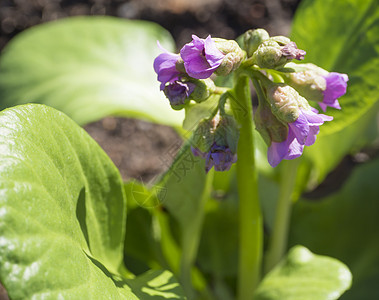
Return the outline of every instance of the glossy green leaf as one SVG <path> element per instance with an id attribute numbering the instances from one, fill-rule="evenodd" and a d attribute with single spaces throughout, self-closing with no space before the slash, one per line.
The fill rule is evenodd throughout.
<path id="1" fill-rule="evenodd" d="M 337 260 L 330 257 L 312 254 L 307 248 L 301 246 L 295 246 L 290 250 L 288 254 L 271 272 L 267 274 L 258 288 L 254 299 L 259 300 L 329 300 L 338 299 L 342 293 L 346 291 L 351 285 L 351 274 L 348 268 L 344 264 Z"/>
<path id="2" fill-rule="evenodd" d="M 150 271 L 143 274 L 132 280 L 125 280 L 130 285 L 133 292 L 140 300 L 157 300 L 178 299 L 182 300 L 187 299 L 181 294 L 183 293 L 181 288 L 173 276 L 171 272 L 167 271 Z"/>
<path id="3" fill-rule="evenodd" d="M 322 126 L 315 145 L 306 149 L 303 157 L 307 159 L 316 167 L 313 174 L 316 179 L 320 180 L 338 164 L 344 155 L 370 142 L 375 137 L 376 117 L 379 106 L 379 70 L 379 2 L 375 0 L 350 0 L 342 1 L 320 0 L 303 0 L 297 12 L 292 27 L 292 38 L 300 48 L 308 51 L 304 62 L 312 62 L 328 70 L 348 74 L 349 78 L 347 94 L 340 98 L 341 110 L 328 109 L 326 114 L 334 116 L 334 120 Z"/>
<path id="4" fill-rule="evenodd" d="M 142 118 L 155 122 L 175 126 L 180 126 L 184 116 L 183 112 L 178 112 L 171 109 L 168 101 L 160 90 L 153 67 L 153 60 L 161 51 L 157 45 L 157 40 L 171 52 L 174 47 L 173 40 L 167 32 L 157 25 L 149 22 L 125 20 L 109 17 L 75 17 L 48 23 L 34 27 L 20 34 L 7 45 L 0 58 L 0 109 L 22 103 L 35 102 L 46 104 L 64 112 L 80 124 L 92 122 L 109 115 L 115 115 Z"/>
<path id="5" fill-rule="evenodd" d="M 290 245 L 301 243 L 320 254 L 328 255 L 340 259 L 348 265 L 353 275 L 353 287 L 341 299 L 351 300 L 360 299 L 379 299 L 379 292 L 377 284 L 379 280 L 379 237 L 378 233 L 379 225 L 379 191 L 378 187 L 379 169 L 379 158 L 371 162 L 357 167 L 350 176 L 340 191 L 322 199 L 313 199 L 313 201 L 299 201 L 294 207 L 290 236 Z"/>
<path id="6" fill-rule="evenodd" d="M 120 174 L 109 158 L 89 135 L 75 123 L 62 113 L 46 106 L 32 104 L 8 109 L 0 113 L 0 280 L 7 290 L 11 299 L 56 299 L 60 298 L 75 299 L 137 299 L 141 283 L 150 284 L 139 277 L 132 282 L 121 277 L 123 266 L 123 248 L 125 227 L 126 201 Z M 158 291 L 169 295 L 171 289 Z M 158 283 L 150 289 L 161 289 Z"/>

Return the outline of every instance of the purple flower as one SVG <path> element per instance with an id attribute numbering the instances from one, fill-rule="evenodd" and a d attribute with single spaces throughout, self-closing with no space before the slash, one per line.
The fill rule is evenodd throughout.
<path id="1" fill-rule="evenodd" d="M 288 124 L 288 135 L 286 140 L 280 143 L 272 142 L 270 147 L 268 149 L 268 160 L 271 166 L 273 167 L 277 166 L 282 159 L 293 159 L 301 156 L 304 148 L 304 145 L 307 146 L 313 145 L 319 132 L 319 126 L 323 124 L 326 121 L 331 121 L 333 117 L 322 114 L 318 114 L 317 110 L 313 108 L 309 109 L 300 109 L 300 113 L 297 120 Z"/>
<path id="2" fill-rule="evenodd" d="M 159 89 L 164 90 L 166 83 L 170 83 L 175 81 L 179 79 L 180 72 L 176 69 L 176 63 L 180 56 L 179 54 L 171 53 L 164 49 L 158 42 L 159 48 L 165 52 L 162 53 L 155 58 L 153 66 L 154 66 L 154 69 L 158 76 L 158 81 L 162 82 Z"/>
<path id="3" fill-rule="evenodd" d="M 291 129 L 289 127 L 287 139 L 285 141 L 278 143 L 273 141 L 268 149 L 267 155 L 269 164 L 273 167 L 275 167 L 279 164 L 281 160 L 285 159 L 287 160 L 294 159 L 302 155 L 304 145 L 300 145 Z"/>
<path id="4" fill-rule="evenodd" d="M 169 100 L 171 105 L 174 106 L 181 105 L 185 104 L 185 101 L 195 89 L 196 85 L 190 82 L 182 82 L 178 80 L 175 81 L 171 83 L 170 83 L 164 88 L 164 92 L 166 96 Z"/>
<path id="5" fill-rule="evenodd" d="M 345 94 L 347 87 L 347 83 L 349 79 L 347 75 L 335 72 L 332 72 L 324 77 L 326 81 L 326 88 L 323 92 L 324 97 L 323 98 L 323 102 L 319 102 L 320 107 L 325 113 L 327 106 L 329 106 L 337 109 L 341 109 L 340 105 L 337 99 Z"/>
<path id="6" fill-rule="evenodd" d="M 236 162 L 237 160 L 237 155 L 230 150 L 229 147 L 225 146 L 220 146 L 215 143 L 214 143 L 211 148 L 207 155 L 206 160 L 206 172 L 207 172 L 214 166 L 215 171 L 226 171 L 230 169 L 232 164 Z"/>
<path id="7" fill-rule="evenodd" d="M 192 35 L 192 42 L 188 43 L 181 48 L 180 55 L 184 62 L 185 69 L 189 76 L 198 79 L 205 79 L 211 76 L 214 71 L 219 67 L 225 55 L 217 48 L 214 42 L 209 35 L 206 39 L 201 39 L 195 35 Z"/>
<path id="8" fill-rule="evenodd" d="M 291 42 L 282 47 L 281 52 L 282 50 L 282 55 L 286 57 L 288 59 L 292 59 L 303 60 L 305 55 L 306 55 L 306 51 L 302 50 L 297 48 L 297 46 L 295 42 Z"/>
<path id="9" fill-rule="evenodd" d="M 192 153 L 196 156 L 206 159 L 206 163 L 205 170 L 208 173 L 211 168 L 214 167 L 215 171 L 226 171 L 230 169 L 233 163 L 237 162 L 237 155 L 231 151 L 229 147 L 225 146 L 220 146 L 215 143 L 213 143 L 210 150 L 206 153 L 203 152 L 196 148 L 191 147 Z"/>

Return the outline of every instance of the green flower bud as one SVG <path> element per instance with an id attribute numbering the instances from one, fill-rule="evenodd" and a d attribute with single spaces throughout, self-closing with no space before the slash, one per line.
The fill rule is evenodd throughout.
<path id="1" fill-rule="evenodd" d="M 323 92 L 325 91 L 327 83 L 325 78 L 328 74 L 327 71 L 312 64 L 303 64 L 298 67 L 294 64 L 291 63 L 289 67 L 294 67 L 296 72 L 286 74 L 284 77 L 286 83 L 291 86 L 298 91 L 300 95 L 304 97 L 308 100 L 322 102 L 324 96 Z"/>
<path id="2" fill-rule="evenodd" d="M 189 98 L 199 103 L 204 101 L 208 99 L 214 92 L 216 88 L 216 87 L 213 81 L 209 78 L 201 80 L 192 78 L 188 78 L 188 82 L 194 83 L 195 87 L 193 91 L 190 95 Z"/>
<path id="3" fill-rule="evenodd" d="M 192 147 L 199 149 L 201 152 L 205 153 L 209 151 L 211 147 L 214 142 L 214 125 L 212 120 L 202 120 L 198 125 L 196 129 L 193 134 L 191 142 Z"/>
<path id="4" fill-rule="evenodd" d="M 273 36 L 275 37 L 271 37 L 270 40 L 278 43 L 279 45 L 283 46 L 288 44 L 292 41 L 287 37 L 283 36 Z"/>
<path id="5" fill-rule="evenodd" d="M 245 55 L 241 48 L 239 46 L 237 42 L 233 40 L 227 40 L 218 38 L 214 38 L 213 41 L 215 42 L 216 46 L 225 56 L 220 65 L 215 72 L 216 75 L 221 76 L 225 76 L 237 69 L 240 65 Z"/>
<path id="6" fill-rule="evenodd" d="M 280 120 L 286 123 L 290 123 L 296 121 L 299 116 L 299 101 L 302 106 L 306 106 L 307 102 L 304 98 L 305 102 L 304 104 L 302 98 L 296 90 L 289 86 L 284 84 L 275 84 L 268 88 L 267 93 L 267 98 L 270 104 L 272 113 Z"/>
<path id="7" fill-rule="evenodd" d="M 303 60 L 306 53 L 304 50 L 298 49 L 296 43 L 292 42 L 286 37 L 279 36 L 277 37 L 268 39 L 262 43 L 254 53 L 253 58 L 258 66 L 262 68 L 275 69 L 282 67 L 292 59 Z"/>
<path id="8" fill-rule="evenodd" d="M 248 58 L 249 56 L 250 58 L 253 54 L 258 48 L 260 44 L 268 39 L 269 39 L 269 35 L 267 31 L 263 29 L 257 29 L 253 30 L 249 30 L 245 32 L 244 37 L 244 48 L 247 53 Z"/>
<path id="9" fill-rule="evenodd" d="M 274 116 L 267 102 L 260 102 L 256 111 L 254 115 L 254 119 L 256 127 L 256 129 L 261 135 L 264 140 L 269 147 L 272 142 L 276 142 L 280 143 L 286 140 L 288 133 L 288 129 L 287 125 L 278 120 L 277 116 Z"/>
<path id="10" fill-rule="evenodd" d="M 272 69 L 284 66 L 284 65 L 287 61 L 287 60 L 283 55 L 282 50 L 281 52 L 281 47 L 277 42 L 268 40 L 261 44 L 255 52 L 253 56 L 256 62 L 259 67 L 264 68 Z"/>

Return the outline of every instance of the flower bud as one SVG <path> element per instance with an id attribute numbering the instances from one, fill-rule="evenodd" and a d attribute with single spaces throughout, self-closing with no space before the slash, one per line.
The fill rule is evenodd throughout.
<path id="1" fill-rule="evenodd" d="M 221 63 L 216 70 L 215 74 L 219 76 L 225 76 L 237 69 L 240 65 L 244 57 L 244 53 L 236 41 L 232 40 L 228 40 L 217 38 L 213 39 L 218 50 L 219 50 L 225 55 Z"/>
<path id="2" fill-rule="evenodd" d="M 323 101 L 323 92 L 326 88 L 326 82 L 325 78 L 317 73 L 310 69 L 306 69 L 301 72 L 297 72 L 289 73 L 284 77 L 287 84 L 288 84 L 298 91 L 300 95 L 301 95 L 307 99 L 313 101 Z"/>
<path id="3" fill-rule="evenodd" d="M 214 143 L 211 148 L 207 155 L 206 159 L 206 163 L 205 170 L 207 173 L 213 166 L 216 172 L 217 171 L 226 171 L 230 169 L 233 163 L 237 162 L 237 154 L 233 153 L 229 147 L 225 146 L 221 146 L 216 143 Z"/>
<path id="4" fill-rule="evenodd" d="M 254 30 L 249 30 L 245 32 L 244 37 L 244 47 L 248 57 L 251 57 L 255 51 L 256 51 L 261 43 L 268 39 L 269 39 L 269 35 L 267 31 L 263 29 L 256 29 Z"/>
<path id="5" fill-rule="evenodd" d="M 195 85 L 195 87 L 193 91 L 190 95 L 190 99 L 195 101 L 199 103 L 204 101 L 208 99 L 209 98 L 211 94 L 213 94 L 216 88 L 215 84 L 214 84 L 213 80 L 212 80 L 208 78 L 203 80 L 199 80 L 191 78 L 190 77 L 187 81 Z"/>
<path id="6" fill-rule="evenodd" d="M 337 99 L 346 93 L 348 77 L 348 75 L 334 72 L 330 73 L 319 67 L 310 63 L 297 65 L 292 63 L 287 65 L 295 70 L 295 72 L 286 74 L 284 78 L 287 83 L 298 91 L 300 95 L 311 101 L 317 101 L 322 109 L 324 112 L 328 106 L 338 109 L 341 108 Z"/>
<path id="7" fill-rule="evenodd" d="M 299 115 L 299 102 L 302 97 L 298 94 L 296 90 L 287 85 L 281 84 L 274 84 L 268 88 L 267 93 L 267 98 L 271 106 L 272 113 L 282 122 L 288 123 L 296 121 Z"/>
<path id="8" fill-rule="evenodd" d="M 255 52 L 253 56 L 258 66 L 262 68 L 267 68 L 271 69 L 283 66 L 287 61 L 287 60 L 282 54 L 281 47 L 277 42 L 268 40 L 261 44 Z"/>
<path id="9" fill-rule="evenodd" d="M 284 57 L 286 57 L 287 60 L 297 59 L 298 60 L 303 60 L 306 53 L 304 50 L 298 49 L 296 44 L 295 42 L 291 42 L 282 47 L 282 53 Z"/>
<path id="10" fill-rule="evenodd" d="M 279 45 L 283 46 L 288 44 L 292 41 L 287 37 L 283 36 L 273 36 L 275 37 L 271 37 L 270 40 L 277 42 Z"/>
<path id="11" fill-rule="evenodd" d="M 216 171 L 224 171 L 229 170 L 232 164 L 236 162 L 237 158 L 236 152 L 239 135 L 238 127 L 237 123 L 232 116 L 224 114 L 222 116 L 217 115 L 211 120 L 207 120 L 200 122 L 194 133 L 192 140 L 192 145 L 191 149 L 193 154 L 196 156 L 201 157 L 206 159 L 206 164 L 205 169 L 207 173 L 213 166 Z"/>
<path id="12" fill-rule="evenodd" d="M 259 132 L 266 143 L 269 147 L 271 144 L 271 142 L 275 142 L 279 143 L 284 141 L 287 139 L 288 131 L 288 126 L 283 123 L 276 118 L 273 114 L 269 106 L 266 102 L 261 101 L 259 104 L 257 109 L 254 115 L 254 119 L 257 131 Z"/>
<path id="13" fill-rule="evenodd" d="M 261 44 L 256 51 L 253 56 L 256 63 L 259 67 L 263 68 L 274 69 L 283 67 L 286 63 L 293 59 L 299 60 L 304 59 L 305 51 L 298 49 L 294 42 L 290 42 L 284 45 L 282 44 L 290 41 L 288 38 L 279 36 L 277 37 L 268 39 Z"/>
<path id="14" fill-rule="evenodd" d="M 176 110 L 180 110 L 184 107 L 186 103 L 188 103 L 190 99 L 189 98 L 192 93 L 195 89 L 196 85 L 190 82 L 183 82 L 179 80 L 177 80 L 165 86 L 164 90 L 163 90 L 167 98 L 169 99 L 171 107 Z"/>

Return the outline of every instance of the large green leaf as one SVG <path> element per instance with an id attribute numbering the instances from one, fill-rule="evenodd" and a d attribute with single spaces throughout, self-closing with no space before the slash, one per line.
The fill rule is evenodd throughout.
<path id="1" fill-rule="evenodd" d="M 142 118 L 167 125 L 180 126 L 184 113 L 172 110 L 168 101 L 160 90 L 153 67 L 153 60 L 161 51 L 156 44 L 158 39 L 169 51 L 173 50 L 174 44 L 170 35 L 158 25 L 148 22 L 125 20 L 109 17 L 74 17 L 37 26 L 22 33 L 9 43 L 0 57 L 0 108 L 31 102 L 43 103 L 56 108 L 64 112 L 81 125 L 111 115 L 117 115 Z"/>
<path id="2" fill-rule="evenodd" d="M 166 298 L 178 298 L 179 294 L 171 297 L 168 293 L 178 290 L 177 284 L 161 289 L 169 281 L 167 274 L 162 277 L 162 272 L 154 273 L 160 283 L 151 284 L 151 274 L 147 276 L 149 281 L 139 277 L 134 280 L 121 278 L 125 226 L 126 204 L 122 181 L 118 171 L 108 157 L 87 133 L 62 113 L 46 106 L 33 104 L 8 109 L 0 113 L 0 280 L 6 288 L 11 299 L 56 299 L 60 298 L 75 299 L 136 299 L 139 293 L 156 289 L 156 299 L 161 299 L 167 291 Z M 141 288 L 143 282 L 147 287 Z"/>
<path id="3" fill-rule="evenodd" d="M 300 246 L 295 246 L 290 251 L 287 257 L 274 269 L 268 273 L 258 288 L 254 299 L 259 300 L 331 300 L 338 299 L 342 293 L 346 291 L 351 285 L 351 274 L 348 268 L 344 264 L 333 258 L 313 254 L 307 248 Z"/>
<path id="4" fill-rule="evenodd" d="M 297 43 L 299 47 L 308 51 L 304 62 L 312 62 L 330 71 L 334 71 L 348 74 L 349 78 L 347 94 L 340 99 L 342 110 L 328 109 L 327 114 L 333 115 L 334 120 L 323 125 L 315 145 L 305 150 L 304 157 L 312 162 L 315 167 L 315 178 L 320 180 L 337 165 L 344 155 L 369 142 L 375 137 L 376 117 L 379 106 L 379 40 L 379 2 L 375 0 L 347 0 L 343 1 L 321 0 L 303 0 L 296 14 L 293 25 L 292 38 Z"/>
<path id="5" fill-rule="evenodd" d="M 378 233 L 379 225 L 379 191 L 378 187 L 379 169 L 379 158 L 371 162 L 357 167 L 339 192 L 322 199 L 310 201 L 299 201 L 294 207 L 293 218 L 291 226 L 290 241 L 292 245 L 301 243 L 318 253 L 338 258 L 347 264 L 350 268 L 354 277 L 352 289 L 345 294 L 341 299 L 351 300 L 360 299 L 364 300 L 379 299 L 379 291 L 377 283 L 379 282 L 379 237 Z"/>

